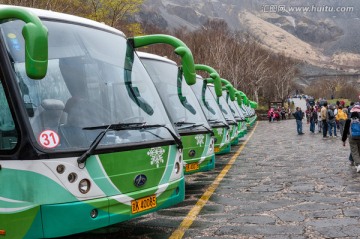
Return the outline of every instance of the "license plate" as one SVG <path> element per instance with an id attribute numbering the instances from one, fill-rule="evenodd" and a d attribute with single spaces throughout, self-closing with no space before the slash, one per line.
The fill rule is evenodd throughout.
<path id="1" fill-rule="evenodd" d="M 157 206 L 156 197 L 156 195 L 151 195 L 153 196 L 150 196 L 142 198 L 136 200 L 132 200 L 131 204 L 132 206 L 132 212 L 133 214 L 137 213 L 154 208 Z"/>
<path id="2" fill-rule="evenodd" d="M 214 152 L 216 153 L 220 151 L 220 147 L 214 147 Z"/>
<path id="3" fill-rule="evenodd" d="M 191 164 L 186 164 L 186 168 L 185 171 L 188 172 L 196 170 L 200 169 L 199 168 L 199 164 L 197 163 L 189 163 Z"/>

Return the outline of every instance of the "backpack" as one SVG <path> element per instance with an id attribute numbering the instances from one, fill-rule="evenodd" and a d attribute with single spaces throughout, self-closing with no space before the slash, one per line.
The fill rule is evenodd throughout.
<path id="1" fill-rule="evenodd" d="M 335 118 L 334 112 L 332 110 L 328 110 L 328 119 L 331 120 Z"/>
<path id="2" fill-rule="evenodd" d="M 318 115 L 316 111 L 312 112 L 312 118 L 315 122 L 316 121 L 318 120 Z"/>
<path id="3" fill-rule="evenodd" d="M 354 140 L 360 140 L 360 123 L 359 119 L 355 118 L 352 118 L 350 124 L 349 131 L 350 129 L 350 138 Z"/>

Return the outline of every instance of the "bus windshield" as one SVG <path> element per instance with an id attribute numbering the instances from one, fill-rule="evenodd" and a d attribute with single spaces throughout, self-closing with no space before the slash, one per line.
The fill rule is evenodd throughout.
<path id="1" fill-rule="evenodd" d="M 223 91 L 223 95 L 220 97 L 218 97 L 218 104 L 225 118 L 228 122 L 231 122 L 236 123 L 236 121 L 227 102 L 226 103 L 225 95 L 226 97 L 226 92 L 224 93 Z M 211 86 L 209 87 L 212 92 L 213 95 L 216 95 L 215 90 L 213 86 Z"/>
<path id="2" fill-rule="evenodd" d="M 204 127 L 191 127 L 195 125 L 200 125 L 209 128 L 207 120 L 196 97 L 189 86 L 183 78 L 181 71 L 175 64 L 173 64 L 157 60 L 147 58 L 143 58 L 142 61 L 154 82 L 173 123 L 178 127 L 178 130 L 188 130 L 195 131 L 200 130 L 204 131 Z"/>
<path id="3" fill-rule="evenodd" d="M 201 78 L 197 78 L 197 80 L 195 84 L 191 86 L 191 87 L 197 98 L 204 112 L 207 119 L 212 126 L 218 124 L 227 124 L 226 120 L 221 112 L 219 107 L 216 101 L 214 96 L 207 85 L 206 81 L 205 81 Z"/>
<path id="4" fill-rule="evenodd" d="M 240 108 L 242 112 L 245 117 L 249 117 L 250 116 L 247 110 L 246 109 L 245 105 L 243 103 L 240 107 Z"/>
<path id="5" fill-rule="evenodd" d="M 237 101 L 234 101 L 234 104 L 235 108 L 237 111 L 239 115 L 241 120 L 245 120 L 245 117 L 241 109 L 240 108 L 240 107 Z"/>
<path id="6" fill-rule="evenodd" d="M 148 74 L 133 49 L 122 35 L 82 25 L 44 20 L 44 25 L 49 29 L 49 59 L 47 75 L 41 80 L 32 80 L 27 77 L 24 64 L 24 43 L 21 35 L 21 31 L 24 24 L 22 21 L 10 21 L 0 24 L 1 33 L 6 45 L 11 62 L 12 62 L 24 106 L 28 113 L 28 122 L 38 144 L 41 148 L 56 150 L 78 150 L 84 148 L 88 148 L 103 128 L 99 126 L 117 124 L 129 125 L 129 128 L 123 127 L 119 130 L 108 130 L 98 147 L 125 144 L 141 143 L 154 140 L 172 139 L 171 135 L 166 128 L 160 127 L 143 128 L 139 127 L 131 127 L 131 123 L 153 125 L 164 125 L 174 131 L 160 98 Z M 49 139 L 44 139 L 51 136 L 54 140 L 49 145 Z"/>
<path id="7" fill-rule="evenodd" d="M 236 106 L 234 105 L 238 103 L 234 101 L 231 101 L 230 96 L 227 92 L 228 91 L 223 91 L 223 94 L 226 98 L 226 100 L 231 111 L 231 112 L 236 120 L 239 121 L 242 119 L 240 114 L 239 113 L 239 112 L 236 107 Z"/>

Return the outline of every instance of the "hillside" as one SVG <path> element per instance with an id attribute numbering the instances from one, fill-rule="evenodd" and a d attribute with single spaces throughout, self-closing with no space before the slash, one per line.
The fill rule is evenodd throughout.
<path id="1" fill-rule="evenodd" d="M 360 21 L 360 14 L 357 10 L 360 6 L 360 2 L 354 0 L 342 1 L 328 0 L 310 1 L 300 0 L 296 1 L 278 0 L 276 7 L 282 6 L 282 11 L 269 9 L 274 6 L 273 1 L 261 0 L 200 0 L 196 1 L 184 0 L 146 0 L 141 15 L 142 21 L 152 22 L 160 27 L 171 29 L 184 26 L 191 30 L 195 30 L 200 27 L 209 19 L 223 19 L 233 30 L 248 33 L 257 39 L 265 48 L 278 53 L 282 53 L 310 65 L 314 68 L 327 69 L 335 74 L 351 74 L 359 72 L 360 60 L 360 34 L 358 34 L 358 25 Z M 352 12 L 326 12 L 323 6 L 340 7 L 353 6 Z M 294 6 L 306 6 L 313 7 L 316 12 L 294 11 L 290 12 Z M 305 66 L 301 74 L 307 74 Z"/>

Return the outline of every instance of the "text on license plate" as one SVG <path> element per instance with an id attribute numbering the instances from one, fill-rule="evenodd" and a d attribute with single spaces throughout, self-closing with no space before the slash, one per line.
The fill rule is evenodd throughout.
<path id="1" fill-rule="evenodd" d="M 199 163 L 195 162 L 197 163 L 193 163 L 187 164 L 186 165 L 185 171 L 187 172 L 197 170 L 199 169 Z"/>
<path id="2" fill-rule="evenodd" d="M 148 210 L 152 208 L 155 208 L 157 204 L 156 197 L 156 195 L 151 195 L 153 196 L 150 196 L 131 201 L 132 211 L 133 215 L 135 213 L 143 212 L 142 211 Z"/>

